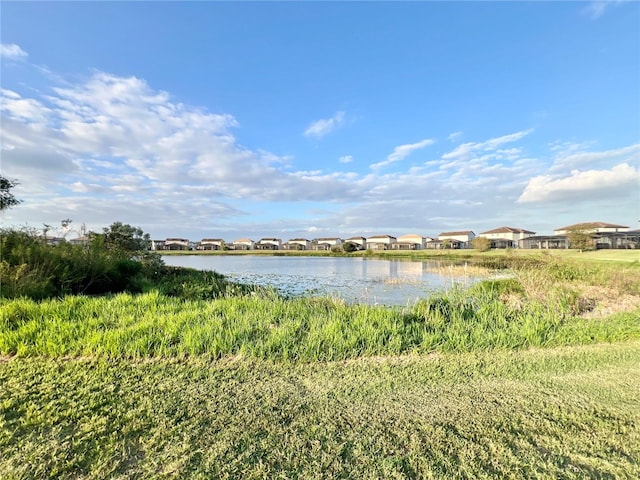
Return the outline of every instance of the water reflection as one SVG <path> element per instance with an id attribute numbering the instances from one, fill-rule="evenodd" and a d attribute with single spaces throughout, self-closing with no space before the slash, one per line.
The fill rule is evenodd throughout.
<path id="1" fill-rule="evenodd" d="M 248 255 L 207 255 L 163 256 L 166 265 L 182 266 L 204 270 L 214 270 L 236 281 L 274 287 L 286 295 L 324 295 L 335 296 L 352 303 L 395 305 L 408 305 L 437 291 L 449 288 L 453 285 L 461 283 L 467 285 L 479 280 L 478 276 L 449 274 L 442 261 L 427 260 L 417 261 L 338 257 L 270 256 Z"/>

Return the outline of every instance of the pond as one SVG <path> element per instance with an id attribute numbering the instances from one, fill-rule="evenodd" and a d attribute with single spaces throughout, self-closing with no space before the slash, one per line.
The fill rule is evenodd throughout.
<path id="1" fill-rule="evenodd" d="M 374 305 L 407 306 L 438 291 L 446 290 L 457 284 L 469 285 L 484 278 L 476 269 L 469 269 L 464 265 L 431 260 L 409 260 L 338 257 L 274 256 L 252 255 L 171 255 L 162 257 L 167 265 L 215 271 L 226 276 L 232 281 L 273 287 L 285 295 L 332 296 L 343 298 L 346 302 Z"/>

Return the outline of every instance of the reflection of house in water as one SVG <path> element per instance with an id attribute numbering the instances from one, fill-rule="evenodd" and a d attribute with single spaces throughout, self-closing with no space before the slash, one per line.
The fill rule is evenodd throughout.
<path id="1" fill-rule="evenodd" d="M 421 277 L 423 274 L 423 262 L 409 261 L 399 261 L 395 262 L 391 262 L 397 264 L 397 273 L 399 276 L 414 277 Z"/>

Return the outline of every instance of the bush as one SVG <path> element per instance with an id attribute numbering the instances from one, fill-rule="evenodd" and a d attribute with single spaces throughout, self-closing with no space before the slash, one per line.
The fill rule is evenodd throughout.
<path id="1" fill-rule="evenodd" d="M 473 248 L 481 252 L 489 251 L 491 248 L 491 242 L 488 238 L 482 237 L 475 237 L 471 242 Z"/>
<path id="2" fill-rule="evenodd" d="M 24 296 L 39 299 L 70 294 L 100 294 L 126 291 L 141 292 L 145 270 L 149 271 L 157 269 L 162 261 L 157 257 L 143 256 L 144 261 L 125 256 L 119 251 L 105 249 L 102 237 L 94 237 L 87 245 L 73 245 L 65 241 L 55 245 L 50 245 L 33 230 L 8 230 L 0 230 L 0 248 L 2 253 L 0 293 L 1 297 L 12 298 Z"/>
<path id="3" fill-rule="evenodd" d="M 358 246 L 354 243 L 348 241 L 344 243 L 342 247 L 345 253 L 350 253 L 354 252 L 358 250 Z"/>

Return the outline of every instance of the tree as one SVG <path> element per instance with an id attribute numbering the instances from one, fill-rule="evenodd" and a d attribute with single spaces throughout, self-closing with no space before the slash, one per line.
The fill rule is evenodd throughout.
<path id="1" fill-rule="evenodd" d="M 577 228 L 573 228 L 575 229 L 570 229 L 567 233 L 567 239 L 568 239 L 570 248 L 581 250 L 585 250 L 589 249 L 593 246 L 593 242 L 589 231 Z"/>
<path id="2" fill-rule="evenodd" d="M 491 242 L 488 238 L 484 237 L 475 237 L 471 242 L 473 248 L 481 252 L 485 252 L 490 250 L 491 248 Z"/>
<path id="3" fill-rule="evenodd" d="M 113 252 L 129 257 L 135 256 L 150 249 L 151 243 L 149 234 L 145 234 L 141 228 L 132 226 L 121 222 L 115 222 L 109 227 L 103 229 L 103 234 L 94 234 L 94 237 L 101 237 L 104 245 L 104 248 Z"/>
<path id="4" fill-rule="evenodd" d="M 441 245 L 442 249 L 449 249 L 453 248 L 453 241 L 452 243 L 451 239 L 446 239 L 444 240 L 443 240 Z"/>
<path id="5" fill-rule="evenodd" d="M 346 253 L 350 253 L 354 252 L 358 250 L 358 246 L 353 242 L 348 241 L 343 244 L 343 249 Z"/>
<path id="6" fill-rule="evenodd" d="M 21 200 L 16 199 L 14 195 L 12 194 L 11 189 L 20 184 L 15 180 L 6 178 L 0 174 L 0 211 L 10 208 L 21 203 Z"/>

